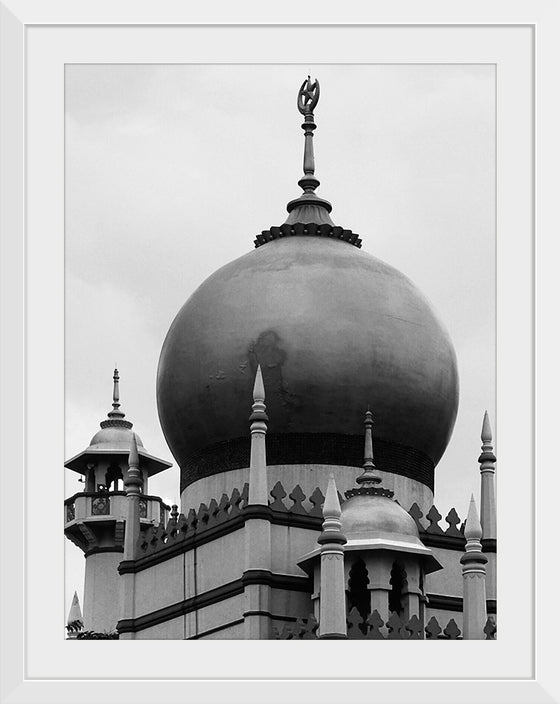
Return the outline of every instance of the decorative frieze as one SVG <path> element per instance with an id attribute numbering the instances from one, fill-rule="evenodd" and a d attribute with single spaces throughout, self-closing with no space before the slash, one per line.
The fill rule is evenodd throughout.
<path id="1" fill-rule="evenodd" d="M 430 618 L 425 628 L 416 614 L 409 619 L 403 619 L 396 613 L 392 613 L 386 622 L 376 609 L 365 618 L 359 612 L 355 606 L 347 615 L 347 627 L 348 639 L 366 639 L 377 640 L 381 639 L 396 640 L 463 640 L 462 633 L 454 619 L 450 619 L 443 628 L 435 617 Z M 273 629 L 273 639 L 316 639 L 319 627 L 314 617 L 310 616 L 306 619 L 300 619 L 294 624 L 287 624 L 281 629 Z M 488 639 L 494 639 L 496 632 L 495 622 L 489 618 L 485 630 Z"/>
<path id="2" fill-rule="evenodd" d="M 260 509 L 263 517 L 277 525 L 293 525 L 317 531 L 321 531 L 324 496 L 318 487 L 307 497 L 299 484 L 288 493 L 279 480 L 269 493 L 268 507 L 247 507 L 249 484 L 244 485 L 243 490 L 234 489 L 230 496 L 223 494 L 219 501 L 211 499 L 208 504 L 202 502 L 197 509 L 191 508 L 186 515 L 174 512 L 167 522 L 161 521 L 158 526 L 150 526 L 140 536 L 137 546 L 136 559 L 142 562 L 136 567 L 143 569 L 152 563 L 144 558 L 158 555 L 158 562 L 201 542 L 205 542 L 242 527 L 250 509 L 253 518 Z M 465 540 L 459 517 L 455 509 L 451 509 L 445 518 L 446 528 L 439 526 L 442 516 L 434 505 L 425 516 L 416 503 L 411 506 L 409 513 L 415 521 L 422 541 L 428 546 L 435 546 L 464 551 Z M 344 501 L 339 493 L 339 501 Z M 495 550 L 495 545 L 488 548 Z"/>

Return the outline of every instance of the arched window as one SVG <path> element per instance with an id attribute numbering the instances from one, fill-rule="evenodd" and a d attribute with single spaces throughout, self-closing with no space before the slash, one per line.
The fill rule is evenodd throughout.
<path id="1" fill-rule="evenodd" d="M 348 591 L 349 611 L 355 606 L 364 620 L 367 618 L 371 611 L 371 607 L 370 592 L 368 588 L 369 580 L 367 569 L 363 560 L 359 558 L 353 565 L 350 570 L 349 575 Z"/>
<path id="2" fill-rule="evenodd" d="M 407 576 L 403 566 L 398 562 L 394 562 L 391 572 L 390 579 L 391 590 L 388 595 L 389 605 L 389 612 L 393 612 L 400 616 L 404 615 L 404 608 L 403 597 L 407 583 L 406 576 Z"/>
<path id="3" fill-rule="evenodd" d="M 117 465 L 111 465 L 108 469 L 105 476 L 105 484 L 109 491 L 119 491 L 119 483 L 122 485 L 123 478 L 121 468 Z"/>

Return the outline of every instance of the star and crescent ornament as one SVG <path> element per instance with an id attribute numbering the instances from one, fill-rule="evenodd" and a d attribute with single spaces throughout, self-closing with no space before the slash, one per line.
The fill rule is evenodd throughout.
<path id="1" fill-rule="evenodd" d="M 303 82 L 298 94 L 298 109 L 302 115 L 307 115 L 313 113 L 313 111 L 318 102 L 320 91 L 319 81 L 316 78 L 313 82 L 309 75 L 306 80 Z"/>

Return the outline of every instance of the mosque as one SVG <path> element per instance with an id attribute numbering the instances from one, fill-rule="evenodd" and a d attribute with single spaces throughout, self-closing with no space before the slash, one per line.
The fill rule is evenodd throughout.
<path id="1" fill-rule="evenodd" d="M 361 249 L 361 237 L 333 221 L 331 204 L 317 195 L 313 143 L 319 82 L 306 79 L 297 94 L 304 135 L 302 194 L 287 204 L 287 221 L 257 234 L 254 249 L 215 272 L 189 298 L 178 313 L 164 341 L 157 374 L 157 399 L 160 424 L 180 471 L 180 508 L 149 493 L 149 479 L 172 465 L 148 453 L 120 406 L 119 371 L 114 371 L 112 408 L 85 450 L 65 462 L 65 467 L 80 475 L 85 489 L 64 500 L 65 535 L 85 553 L 84 615 L 75 595 L 67 626 L 68 638 L 115 637 L 122 639 L 494 639 L 496 635 L 496 559 L 495 458 L 488 414 L 482 420 L 479 503 L 472 498 L 465 521 L 452 508 L 444 519 L 434 506 L 434 471 L 452 435 L 459 399 L 456 355 L 448 334 L 422 293 L 400 272 Z"/>

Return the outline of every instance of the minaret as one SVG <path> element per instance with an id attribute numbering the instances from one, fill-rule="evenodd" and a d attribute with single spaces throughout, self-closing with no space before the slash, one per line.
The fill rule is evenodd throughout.
<path id="1" fill-rule="evenodd" d="M 129 467 L 124 480 L 127 504 L 126 526 L 125 528 L 123 561 L 134 561 L 136 554 L 136 547 L 140 533 L 140 514 L 139 507 L 142 483 L 141 473 L 139 469 L 139 459 L 136 438 L 133 434 L 131 441 L 128 463 Z M 120 621 L 133 619 L 135 614 L 135 572 L 126 572 L 120 575 L 121 584 Z M 134 639 L 134 632 L 120 633 L 120 638 L 124 640 Z"/>
<path id="2" fill-rule="evenodd" d="M 481 511 L 482 539 L 496 539 L 497 535 L 496 530 L 496 512 L 495 489 L 496 456 L 493 451 L 491 428 L 487 410 L 484 415 L 481 435 L 482 445 L 482 452 L 479 458 L 481 478 Z"/>
<path id="3" fill-rule="evenodd" d="M 132 422 L 126 419 L 120 403 L 119 372 L 115 367 L 113 375 L 112 407 L 87 448 L 67 461 L 64 466 L 84 477 L 84 489 L 65 500 L 65 536 L 85 553 L 84 605 L 83 614 L 85 631 L 110 632 L 115 629 L 119 616 L 119 583 L 118 566 L 123 557 L 125 520 L 127 516 L 127 501 L 123 485 L 128 466 L 128 458 L 132 438 L 137 445 L 138 468 L 143 494 L 140 503 L 140 521 L 144 527 L 166 522 L 168 508 L 159 497 L 147 495 L 147 484 L 150 477 L 170 467 L 170 463 L 148 454 L 134 431 Z"/>
<path id="4" fill-rule="evenodd" d="M 79 632 L 83 631 L 83 619 L 78 596 L 76 591 L 75 591 L 69 612 L 67 622 L 67 639 L 76 639 Z"/>
<path id="5" fill-rule="evenodd" d="M 343 639 L 347 637 L 346 618 L 345 572 L 344 561 L 344 546 L 346 539 L 341 530 L 341 509 L 335 482 L 334 475 L 331 474 L 327 488 L 323 509 L 323 515 L 324 519 L 321 534 L 317 541 L 320 546 L 320 596 L 319 639 Z"/>
<path id="6" fill-rule="evenodd" d="M 486 568 L 487 558 L 482 552 L 482 547 L 480 542 L 482 535 L 482 530 L 474 498 L 472 495 L 465 526 L 465 533 L 466 543 L 465 552 L 461 558 L 463 581 L 463 636 L 465 640 L 480 640 L 485 639 L 484 629 L 487 619 L 486 596 Z"/>
<path id="7" fill-rule="evenodd" d="M 260 364 L 257 369 L 253 391 L 252 413 L 250 417 L 251 446 L 249 476 L 249 492 L 248 503 L 244 510 L 245 516 L 245 569 L 243 575 L 245 602 L 245 639 L 269 639 L 271 632 L 271 621 L 270 617 L 271 595 L 270 581 L 265 578 L 271 574 L 271 534 L 270 511 L 268 504 L 268 495 L 266 453 L 266 435 L 268 418 L 266 414 L 265 391 Z"/>

